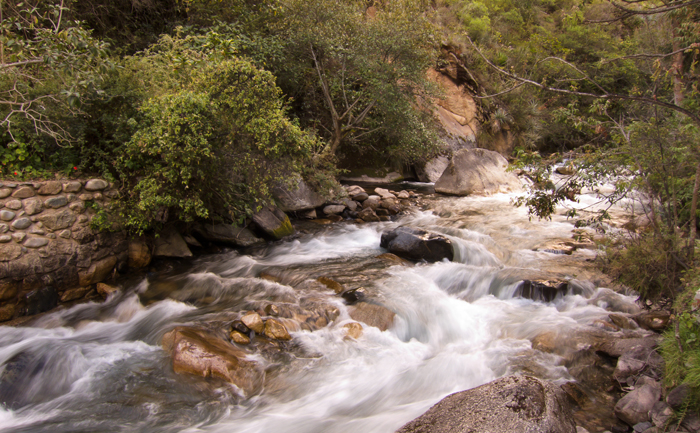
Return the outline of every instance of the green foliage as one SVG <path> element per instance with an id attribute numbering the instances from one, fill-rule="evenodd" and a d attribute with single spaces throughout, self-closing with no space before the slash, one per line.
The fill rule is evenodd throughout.
<path id="1" fill-rule="evenodd" d="M 310 154 L 320 145 L 315 138 L 303 131 L 286 117 L 280 91 L 275 85 L 273 75 L 257 68 L 247 60 L 235 58 L 209 66 L 195 64 L 198 73 L 186 72 L 193 79 L 188 87 L 176 93 L 165 93 L 144 103 L 139 110 L 139 122 L 118 163 L 122 179 L 131 179 L 132 188 L 123 209 L 129 227 L 141 232 L 155 222 L 164 222 L 170 217 L 185 221 L 203 218 L 238 220 L 269 199 L 269 185 L 309 164 Z"/>
<path id="2" fill-rule="evenodd" d="M 700 410 L 700 318 L 698 310 L 693 307 L 693 299 L 699 287 L 697 271 L 686 275 L 686 288 L 676 299 L 674 305 L 676 326 L 671 327 L 664 333 L 660 348 L 660 352 L 665 362 L 664 384 L 670 389 L 682 384 L 688 385 L 691 391 L 686 402 L 686 410 Z"/>

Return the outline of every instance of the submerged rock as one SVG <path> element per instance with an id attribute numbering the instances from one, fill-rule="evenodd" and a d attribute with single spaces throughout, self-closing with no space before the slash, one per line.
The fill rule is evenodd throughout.
<path id="1" fill-rule="evenodd" d="M 205 377 L 215 377 L 229 382 L 237 386 L 247 396 L 259 392 L 262 387 L 264 376 L 264 371 L 258 363 L 247 359 L 246 353 L 227 342 L 202 330 L 184 327 L 177 327 L 163 336 L 162 343 L 163 348 L 171 354 L 173 369 L 178 374 L 190 374 Z"/>
<path id="2" fill-rule="evenodd" d="M 392 253 L 400 257 L 416 261 L 423 260 L 430 262 L 435 262 L 445 259 L 452 260 L 454 256 L 451 241 L 444 236 L 418 229 L 406 227 L 398 227 L 400 228 L 382 233 L 380 246 L 387 249 Z"/>
<path id="3" fill-rule="evenodd" d="M 463 149 L 456 152 L 441 176 L 435 184 L 435 191 L 442 194 L 455 195 L 490 194 L 500 192 L 518 191 L 522 188 L 520 182 L 515 174 L 506 171 L 508 164 L 507 160 L 499 153 L 483 149 Z"/>
<path id="4" fill-rule="evenodd" d="M 288 332 L 286 327 L 279 320 L 270 318 L 265 322 L 264 333 L 268 338 L 278 340 L 291 340 L 292 338 Z"/>
<path id="5" fill-rule="evenodd" d="M 378 328 L 382 331 L 385 331 L 390 328 L 393 324 L 395 313 L 383 306 L 366 302 L 358 302 L 348 309 L 350 317 L 355 320 Z"/>
<path id="6" fill-rule="evenodd" d="M 402 427 L 397 433 L 509 433 L 513 432 L 524 433 L 576 433 L 576 428 L 572 418 L 570 406 L 564 393 L 559 387 L 536 378 L 527 376 L 508 376 L 470 390 L 459 392 L 446 397 L 421 416 Z"/>

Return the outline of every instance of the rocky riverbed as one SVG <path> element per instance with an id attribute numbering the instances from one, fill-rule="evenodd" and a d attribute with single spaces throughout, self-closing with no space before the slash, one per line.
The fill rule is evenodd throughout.
<path id="1" fill-rule="evenodd" d="M 560 431 L 558 425 L 587 429 L 589 432 L 653 429 L 669 420 L 670 395 L 663 395 L 658 380 L 661 369 L 654 348 L 667 317 L 643 311 L 633 298 L 610 289 L 610 282 L 597 271 L 595 229 L 577 229 L 561 215 L 552 221 L 529 221 L 523 209 L 512 208 L 510 196 L 449 198 L 392 189 L 347 188 L 350 200 L 362 209 L 388 209 L 385 221 L 367 221 L 345 204 L 343 210 L 329 209 L 327 215 L 341 215 L 340 219 L 296 220 L 295 236 L 266 244 L 173 260 L 141 277 L 130 277 L 115 291 L 105 292 L 106 302 L 92 302 L 49 313 L 18 327 L 0 327 L 0 431 L 287 431 L 287 432 L 394 432 L 449 394 L 469 390 L 499 378 L 533 376 L 540 382 L 507 382 L 513 385 L 485 385 L 479 398 L 466 395 L 458 399 L 485 398 L 489 390 L 513 389 L 506 394 L 523 403 L 514 406 L 542 419 L 543 401 L 556 401 L 572 413 L 564 424 L 538 421 L 533 431 Z M 391 233 L 410 233 L 418 242 L 443 239 L 453 256 L 422 260 L 391 247 Z M 676 431 L 694 431 L 691 416 Z M 377 208 L 367 203 L 371 195 L 379 196 Z M 393 215 L 388 200 L 403 206 Z M 417 430 L 407 425 L 402 431 L 452 431 L 452 430 Z"/>

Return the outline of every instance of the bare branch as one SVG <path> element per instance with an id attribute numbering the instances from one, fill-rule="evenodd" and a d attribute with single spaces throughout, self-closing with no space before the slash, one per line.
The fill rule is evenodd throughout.
<path id="1" fill-rule="evenodd" d="M 482 96 L 472 95 L 473 98 L 478 99 L 484 99 L 496 97 L 501 95 L 506 94 L 517 89 L 525 84 L 527 84 L 523 82 L 519 83 L 513 87 L 504 91 L 494 94 Z"/>
<path id="2" fill-rule="evenodd" d="M 687 47 L 679 49 L 669 53 L 665 54 L 648 54 L 644 53 L 638 54 L 619 57 L 611 59 L 602 60 L 600 64 L 607 64 L 619 60 L 637 58 L 664 58 L 669 57 L 682 52 L 693 49 L 700 48 L 700 43 L 694 43 Z"/>
<path id="3" fill-rule="evenodd" d="M 674 5 L 661 7 L 657 7 L 648 9 L 636 9 L 628 8 L 617 3 L 613 1 L 610 2 L 613 6 L 629 14 L 640 15 L 652 15 L 667 12 L 678 9 L 698 4 L 700 4 L 700 0 L 688 0 Z"/>

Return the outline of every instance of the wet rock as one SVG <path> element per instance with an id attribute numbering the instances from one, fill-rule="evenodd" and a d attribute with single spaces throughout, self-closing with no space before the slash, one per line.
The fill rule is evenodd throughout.
<path id="1" fill-rule="evenodd" d="M 666 402 L 662 401 L 657 401 L 652 408 L 650 412 L 650 417 L 653 424 L 657 427 L 661 428 L 665 428 L 668 424 L 670 420 L 674 417 L 674 412 L 672 408 Z"/>
<path id="2" fill-rule="evenodd" d="M 178 327 L 163 336 L 162 345 L 165 350 L 171 354 L 173 369 L 178 374 L 190 374 L 205 377 L 215 377 L 229 382 L 235 385 L 247 396 L 257 393 L 262 388 L 264 373 L 260 365 L 253 361 L 247 359 L 246 353 L 227 342 L 205 332 L 191 328 Z"/>
<path id="3" fill-rule="evenodd" d="M 520 191 L 521 187 L 520 181 L 515 174 L 506 171 L 508 164 L 507 160 L 498 153 L 484 149 L 463 149 L 454 153 L 452 159 L 438 181 L 435 184 L 435 191 L 442 194 L 457 195 L 490 194 L 500 192 Z"/>
<path id="4" fill-rule="evenodd" d="M 650 384 L 645 384 L 636 388 L 621 398 L 614 407 L 614 413 L 620 419 L 631 426 L 644 422 L 649 422 L 649 413 L 661 396 L 661 392 L 660 387 Z"/>
<path id="5" fill-rule="evenodd" d="M 266 206 L 252 216 L 252 219 L 258 227 L 264 231 L 268 235 L 274 239 L 280 239 L 286 236 L 293 234 L 295 231 L 287 215 L 282 211 L 280 209 L 273 206 Z"/>
<path id="6" fill-rule="evenodd" d="M 248 335 L 251 331 L 249 327 L 244 324 L 241 320 L 234 320 L 231 324 L 231 331 L 237 331 L 243 334 Z"/>
<path id="7" fill-rule="evenodd" d="M 219 224 L 211 224 L 207 223 L 195 227 L 194 232 L 205 240 L 211 242 L 218 244 L 229 245 L 239 247 L 247 247 L 264 241 L 255 236 L 252 231 L 245 228 L 235 227 L 229 224 L 217 223 Z"/>
<path id="8" fill-rule="evenodd" d="M 0 307 L 0 322 L 8 321 L 14 317 L 16 310 L 16 306 L 13 304 L 10 304 Z"/>
<path id="9" fill-rule="evenodd" d="M 345 210 L 346 206 L 342 205 L 328 205 L 323 208 L 323 213 L 326 215 L 330 215 L 339 214 L 343 212 Z"/>
<path id="10" fill-rule="evenodd" d="M 230 333 L 230 337 L 233 342 L 238 344 L 245 345 L 250 344 L 251 340 L 248 336 L 236 330 L 235 330 Z"/>
<path id="11" fill-rule="evenodd" d="M 619 327 L 623 329 L 633 330 L 640 328 L 636 321 L 626 316 L 619 314 L 611 314 L 608 316 L 612 322 Z"/>
<path id="12" fill-rule="evenodd" d="M 325 277 L 321 277 L 316 280 L 328 288 L 332 290 L 337 294 L 341 293 L 345 290 L 343 286 L 338 282 L 330 278 Z"/>
<path id="13" fill-rule="evenodd" d="M 375 212 L 372 208 L 366 208 L 358 212 L 358 218 L 359 218 L 366 222 L 379 222 L 380 220 L 376 213 Z"/>
<path id="14" fill-rule="evenodd" d="M 397 198 L 402 199 L 409 199 L 410 197 L 410 193 L 409 195 L 408 191 L 402 190 L 397 194 Z"/>
<path id="15" fill-rule="evenodd" d="M 356 195 L 353 195 L 352 198 L 355 201 L 359 202 L 363 202 L 369 198 L 369 194 L 365 193 L 367 192 L 363 192 Z"/>
<path id="16" fill-rule="evenodd" d="M 350 185 L 352 186 L 347 186 L 346 189 L 347 194 L 351 197 L 353 197 L 359 194 L 367 192 L 364 189 L 358 185 Z"/>
<path id="17" fill-rule="evenodd" d="M 280 321 L 276 319 L 270 318 L 265 323 L 264 334 L 269 338 L 277 340 L 291 340 L 291 337 L 286 328 Z"/>
<path id="18" fill-rule="evenodd" d="M 381 201 L 381 197 L 380 197 L 376 195 L 372 195 L 362 202 L 362 205 L 363 209 L 370 209 L 375 210 L 380 207 Z"/>
<path id="19" fill-rule="evenodd" d="M 382 199 L 395 199 L 396 197 L 394 194 L 386 189 L 382 188 L 375 188 L 375 194 L 379 195 Z"/>
<path id="20" fill-rule="evenodd" d="M 358 302 L 364 301 L 368 297 L 368 293 L 366 289 L 362 287 L 354 289 L 348 290 L 342 293 L 341 296 L 347 303 L 347 304 L 352 305 Z"/>
<path id="21" fill-rule="evenodd" d="M 352 322 L 343 326 L 344 329 L 346 329 L 345 334 L 346 338 L 358 339 L 362 336 L 363 332 L 363 328 L 361 324 L 357 322 Z"/>
<path id="22" fill-rule="evenodd" d="M 152 258 L 151 251 L 145 239 L 143 238 L 135 238 L 129 240 L 128 247 L 128 263 L 131 268 L 142 268 L 149 265 Z"/>
<path id="23" fill-rule="evenodd" d="M 258 334 L 262 334 L 265 328 L 264 323 L 260 315 L 257 312 L 251 311 L 241 317 L 241 321 L 244 325 Z"/>
<path id="24" fill-rule="evenodd" d="M 411 262 L 401 258 L 394 254 L 390 253 L 386 253 L 376 256 L 376 258 L 389 263 L 393 265 L 398 265 L 407 266 L 411 265 Z"/>
<path id="25" fill-rule="evenodd" d="M 101 295 L 104 299 L 108 298 L 111 294 L 117 293 L 121 290 L 119 288 L 105 283 L 98 283 L 96 286 L 97 293 Z"/>
<path id="26" fill-rule="evenodd" d="M 54 287 L 47 286 L 30 292 L 25 295 L 25 308 L 24 315 L 33 315 L 48 311 L 56 307 L 58 303 L 58 293 Z"/>
<path id="27" fill-rule="evenodd" d="M 108 257 L 92 264 L 87 270 L 78 272 L 79 280 L 81 286 L 86 286 L 100 282 L 109 276 L 117 263 L 117 257 Z"/>
<path id="28" fill-rule="evenodd" d="M 179 258 L 192 257 L 193 255 L 182 236 L 173 226 L 162 231 L 155 240 L 154 257 L 174 257 Z"/>
<path id="29" fill-rule="evenodd" d="M 273 187 L 271 191 L 276 203 L 283 212 L 289 212 L 313 209 L 323 205 L 325 201 L 322 197 L 310 188 L 301 178 L 292 181 L 292 185 L 288 186 L 284 184 L 279 184 Z"/>
<path id="30" fill-rule="evenodd" d="M 451 241 L 444 236 L 418 229 L 407 227 L 400 227 L 396 229 L 384 232 L 381 237 L 380 247 L 388 249 L 392 253 L 400 257 L 416 261 L 424 260 L 428 262 L 435 262 L 445 259 L 452 260 L 454 255 Z"/>
<path id="31" fill-rule="evenodd" d="M 359 322 L 362 322 L 370 326 L 378 327 L 381 331 L 385 331 L 390 328 L 393 324 L 395 313 L 383 306 L 366 302 L 359 302 L 349 308 L 348 311 L 351 318 Z"/>
<path id="32" fill-rule="evenodd" d="M 633 302 L 617 293 L 609 289 L 602 289 L 604 288 L 598 290 L 588 302 L 589 304 L 598 306 L 612 312 L 620 312 L 630 314 L 636 314 L 640 312 L 641 308 Z"/>
<path id="33" fill-rule="evenodd" d="M 666 313 L 658 312 L 649 312 L 645 313 L 641 313 L 632 317 L 642 328 L 658 332 L 665 330 L 668 325 L 670 318 L 670 314 Z"/>
<path id="34" fill-rule="evenodd" d="M 312 220 L 317 218 L 317 214 L 315 209 L 310 209 L 312 210 L 300 211 L 296 214 L 299 219 L 312 219 Z"/>
<path id="35" fill-rule="evenodd" d="M 105 181 L 101 179 L 92 179 L 88 181 L 87 181 L 84 187 L 86 191 L 101 191 L 107 188 L 109 184 Z"/>
<path id="36" fill-rule="evenodd" d="M 566 293 L 567 287 L 565 283 L 554 287 L 540 282 L 528 280 L 523 280 L 517 287 L 515 291 L 514 296 L 522 297 L 528 299 L 544 302 L 551 302 L 558 296 L 562 296 Z"/>
<path id="37" fill-rule="evenodd" d="M 0 301 L 6 301 L 13 298 L 17 295 L 17 285 L 13 283 L 9 282 L 10 283 L 4 283 L 0 284 Z"/>
<path id="38" fill-rule="evenodd" d="M 619 358 L 625 354 L 634 350 L 644 351 L 648 354 L 659 345 L 660 338 L 656 336 L 649 336 L 651 337 L 637 338 L 613 339 L 602 342 L 601 344 L 597 346 L 597 350 L 615 358 Z"/>
<path id="39" fill-rule="evenodd" d="M 266 272 L 261 272 L 258 276 L 258 278 L 276 283 L 280 283 L 282 279 L 277 276 L 270 274 Z"/>
<path id="40" fill-rule="evenodd" d="M 276 317 L 280 315 L 280 310 L 278 306 L 273 304 L 268 304 L 265 308 L 264 310 L 267 315 Z"/>
<path id="41" fill-rule="evenodd" d="M 529 376 L 508 376 L 473 389 L 453 394 L 443 399 L 423 415 L 402 427 L 397 433 L 451 433 L 464 432 L 493 433 L 516 432 L 541 433 L 575 433 L 576 429 L 566 397 L 559 387 L 547 382 Z"/>
<path id="42" fill-rule="evenodd" d="M 90 292 L 91 288 L 90 285 L 86 287 L 79 287 L 67 290 L 61 295 L 60 302 L 67 302 L 76 300 L 84 298 L 87 293 Z"/>
<path id="43" fill-rule="evenodd" d="M 359 205 L 356 201 L 348 199 L 343 199 L 343 203 L 347 209 L 351 212 L 355 212 L 357 209 Z"/>

